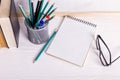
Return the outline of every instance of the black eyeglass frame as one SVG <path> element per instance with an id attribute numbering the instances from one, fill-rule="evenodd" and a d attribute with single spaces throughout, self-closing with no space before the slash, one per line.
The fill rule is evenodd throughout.
<path id="1" fill-rule="evenodd" d="M 119 58 L 120 58 L 120 56 L 116 58 L 116 59 L 112 61 L 112 57 L 111 52 L 109 48 L 105 42 L 100 35 L 97 35 L 96 42 L 96 47 L 98 51 L 99 49 L 99 58 L 103 66 L 109 66 L 110 65 L 114 62 Z M 100 39 L 101 41 L 104 45 L 108 51 L 109 55 L 109 61 L 107 61 L 102 51 L 100 43 Z M 104 60 L 104 61 L 103 62 L 103 60 Z"/>

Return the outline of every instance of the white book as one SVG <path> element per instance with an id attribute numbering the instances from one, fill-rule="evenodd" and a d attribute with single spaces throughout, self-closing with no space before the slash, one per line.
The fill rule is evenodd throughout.
<path id="1" fill-rule="evenodd" d="M 14 5 L 14 0 L 1 0 L 0 11 L 0 25 L 3 32 L 3 34 L 7 43 L 7 44 L 9 48 L 12 47 L 18 47 L 19 39 L 19 30 L 20 26 L 19 28 L 18 18 L 16 12 L 15 3 Z M 7 6 L 6 4 L 7 1 Z"/>
<path id="2" fill-rule="evenodd" d="M 3 31 L 4 36 L 5 36 L 6 41 L 9 48 L 12 47 L 17 47 L 14 35 L 11 23 L 9 18 L 0 18 L 0 24 Z"/>
<path id="3" fill-rule="evenodd" d="M 51 43 L 48 47 L 46 51 L 46 55 L 47 54 L 54 57 L 59 59 L 73 64 L 79 66 L 83 66 L 83 62 L 84 63 L 88 53 L 88 51 L 92 42 L 94 38 L 94 33 L 96 29 L 96 25 L 92 23 L 73 17 L 69 16 L 66 16 L 63 21 L 56 35 Z"/>

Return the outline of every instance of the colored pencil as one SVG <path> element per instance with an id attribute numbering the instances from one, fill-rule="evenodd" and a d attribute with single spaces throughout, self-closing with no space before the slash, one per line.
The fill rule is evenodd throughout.
<path id="1" fill-rule="evenodd" d="M 33 61 L 33 63 L 35 63 L 43 52 L 46 48 L 48 45 L 52 40 L 56 34 L 58 30 L 59 29 L 55 29 L 51 36 L 50 37 L 42 48 L 40 52 L 39 52 L 37 56 Z"/>
<path id="2" fill-rule="evenodd" d="M 46 17 L 44 16 L 48 16 L 47 15 L 53 7 L 54 5 L 53 3 L 48 10 L 42 18 L 42 19 Z"/>
<path id="3" fill-rule="evenodd" d="M 52 16 L 52 17 L 45 21 L 45 23 L 47 23 L 55 17 L 56 16 Z"/>
<path id="4" fill-rule="evenodd" d="M 50 1 L 51 0 L 48 0 L 45 5 L 41 13 L 39 13 L 38 18 L 38 19 L 35 25 L 37 25 L 38 24 L 41 17 L 44 13 L 44 12 L 48 5 Z"/>
<path id="5" fill-rule="evenodd" d="M 21 12 L 22 12 L 23 15 L 27 23 L 31 28 L 32 26 L 31 21 L 30 20 L 26 14 L 25 10 L 23 9 L 22 5 L 18 4 L 19 7 Z"/>
<path id="6" fill-rule="evenodd" d="M 29 4 L 30 14 L 30 19 L 33 25 L 34 17 L 34 11 L 33 0 L 29 0 Z"/>
<path id="7" fill-rule="evenodd" d="M 43 0 L 38 0 L 35 12 L 35 17 L 34 15 L 35 20 L 34 23 L 36 23 L 38 16 L 40 8 L 42 1 Z"/>

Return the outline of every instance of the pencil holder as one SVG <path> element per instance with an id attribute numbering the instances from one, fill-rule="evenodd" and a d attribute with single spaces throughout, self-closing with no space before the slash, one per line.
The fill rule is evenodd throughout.
<path id="1" fill-rule="evenodd" d="M 37 29 L 30 28 L 30 27 L 26 22 L 25 20 L 25 24 L 27 28 L 28 37 L 29 41 L 30 41 L 35 44 L 41 44 L 47 41 L 49 37 L 48 30 L 48 23 L 45 24 L 41 27 L 43 28 Z"/>

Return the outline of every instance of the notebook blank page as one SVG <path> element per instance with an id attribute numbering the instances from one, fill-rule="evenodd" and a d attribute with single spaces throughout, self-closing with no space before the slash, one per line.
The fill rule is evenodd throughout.
<path id="1" fill-rule="evenodd" d="M 52 55 L 68 62 L 72 63 L 76 65 L 82 66 L 84 62 L 86 57 L 91 43 L 93 39 L 93 35 L 95 30 L 95 27 L 82 23 L 67 17 L 66 16 L 59 30 L 56 35 L 51 44 L 48 48 L 46 52 L 47 54 Z"/>

